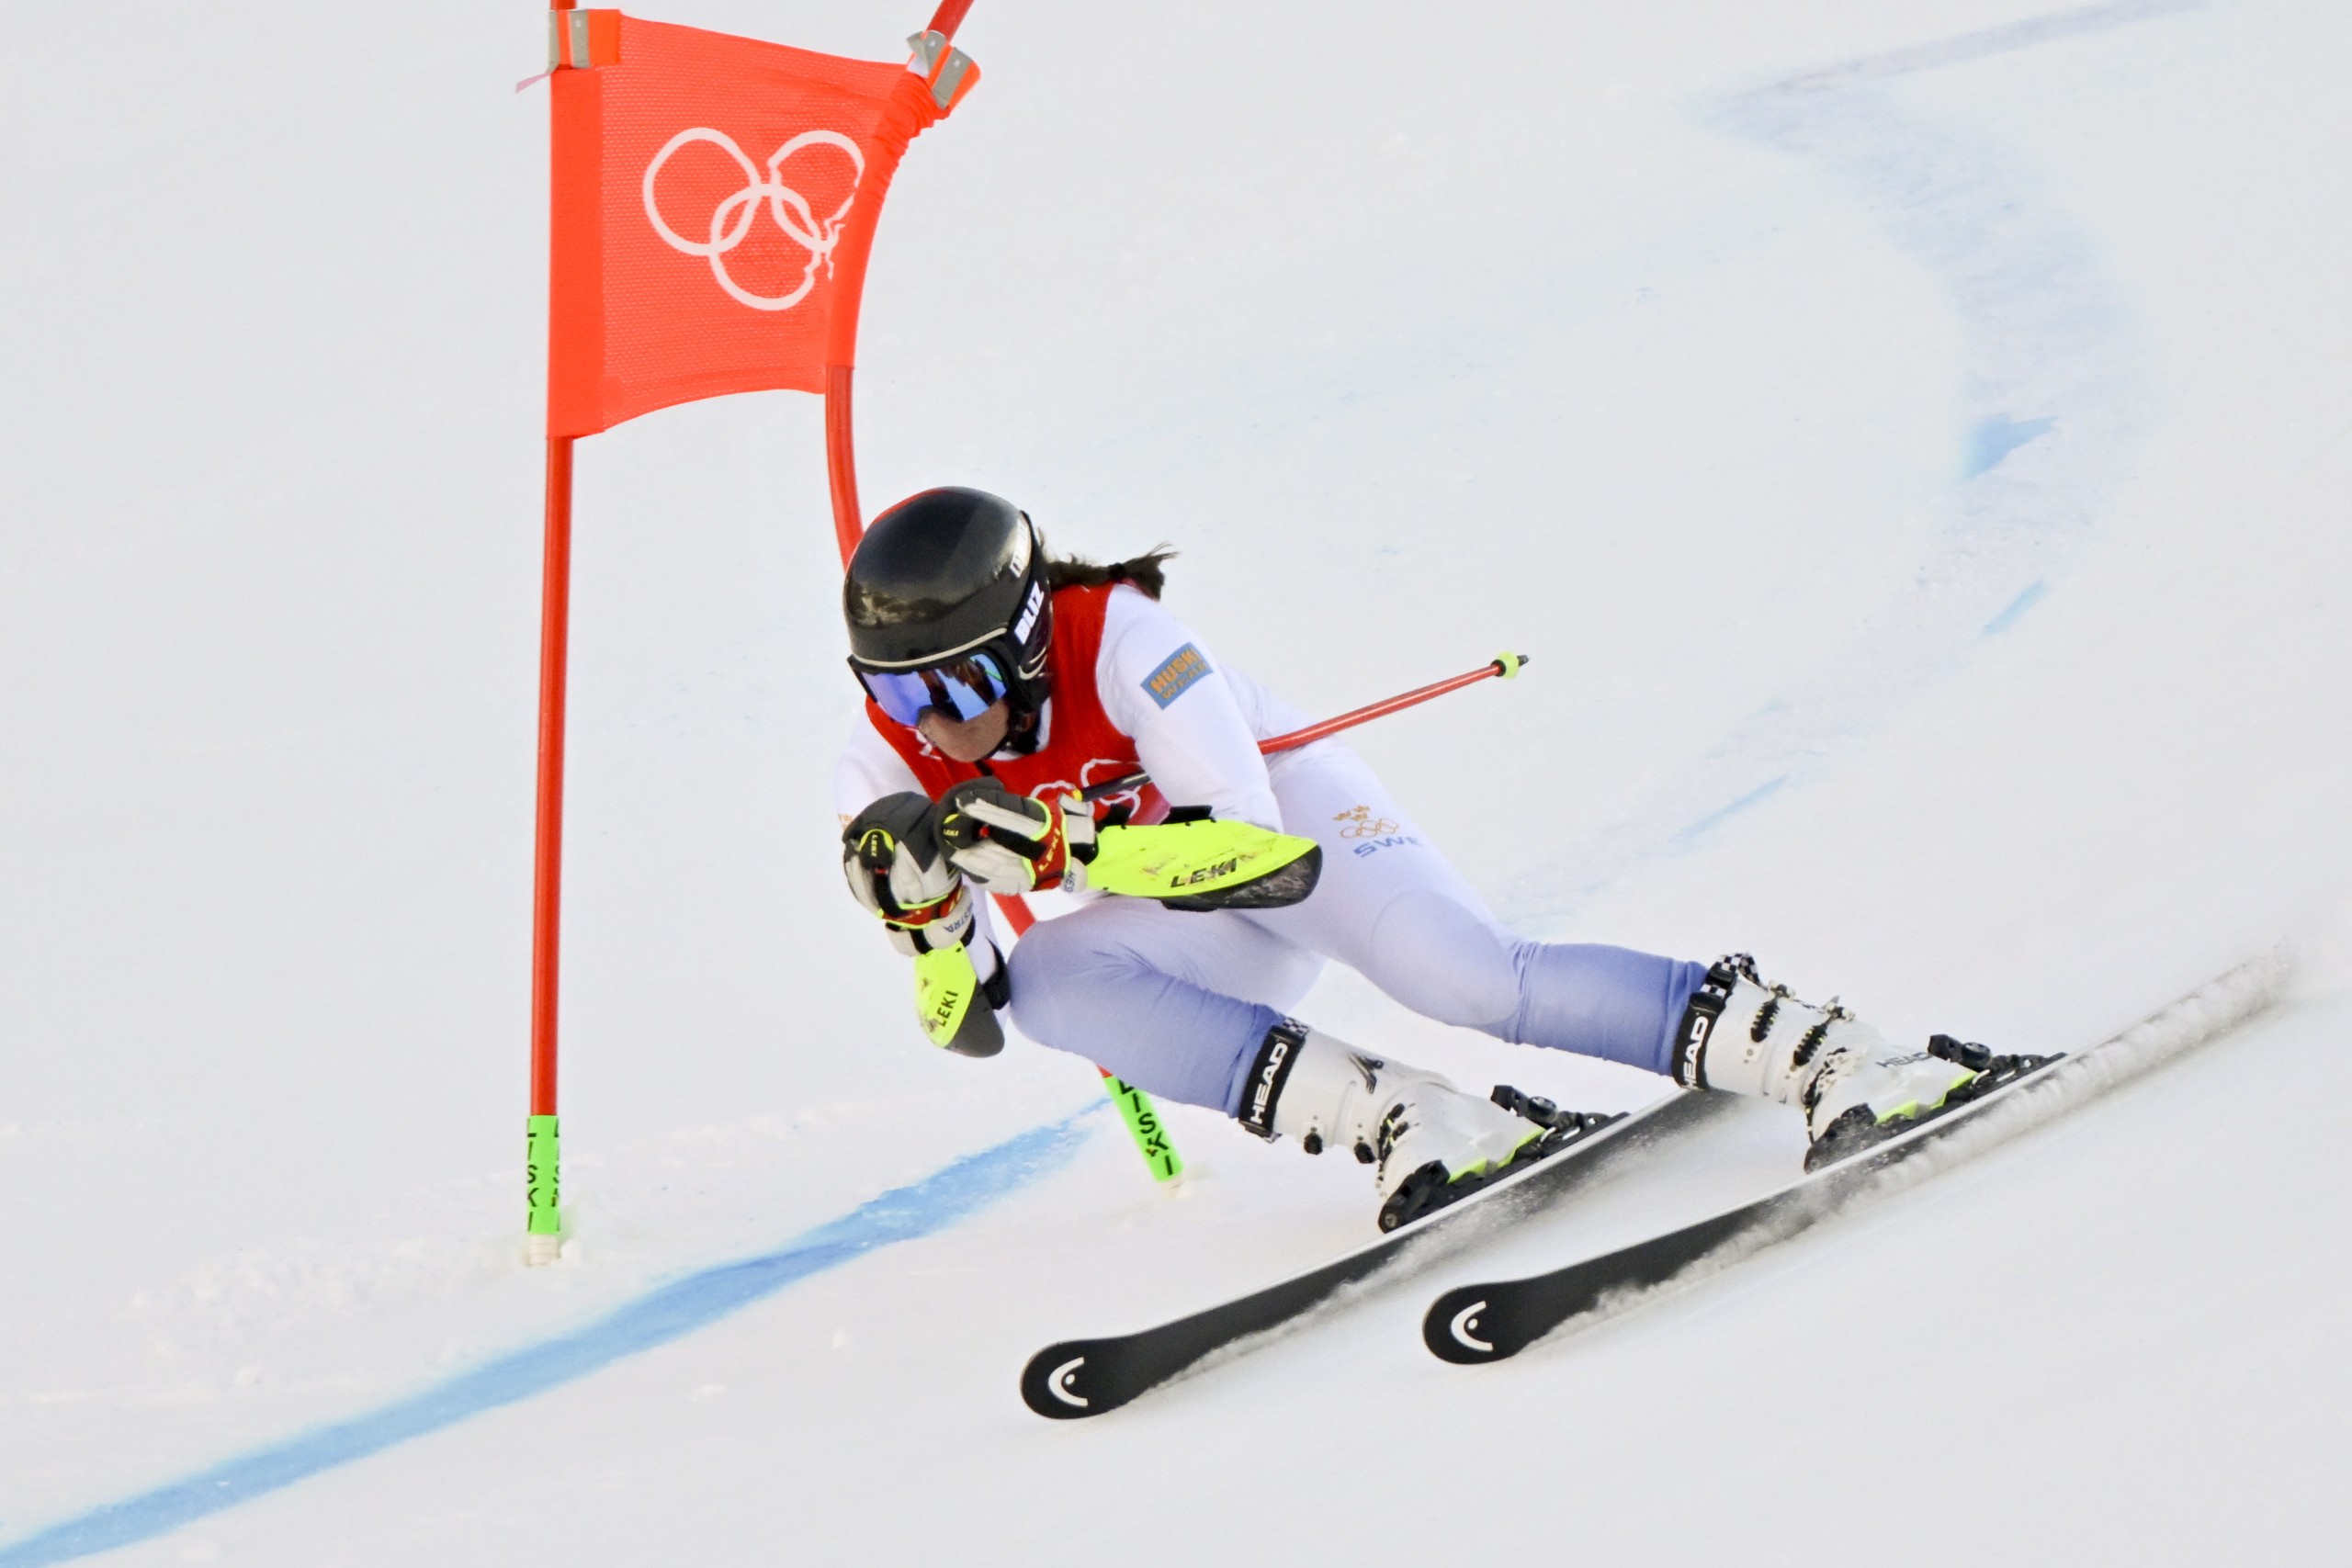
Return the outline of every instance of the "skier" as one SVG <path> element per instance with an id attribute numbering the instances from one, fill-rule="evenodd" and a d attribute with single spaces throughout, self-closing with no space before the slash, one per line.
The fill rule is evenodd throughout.
<path id="1" fill-rule="evenodd" d="M 1159 604 L 1167 550 L 1106 567 L 1047 555 L 1025 513 L 982 491 L 943 487 L 913 495 L 878 516 L 854 553 L 843 591 L 854 671 L 869 701 L 834 776 L 850 888 L 908 955 L 967 954 L 980 996 L 944 1043 L 968 1055 L 1000 1048 L 999 1008 L 1033 1041 L 1092 1060 L 1157 1096 L 1226 1111 L 1260 1136 L 1347 1149 L 1375 1168 L 1382 1229 L 1390 1229 L 1555 1147 L 1568 1119 L 1510 1089 L 1477 1098 L 1433 1073 L 1361 1050 L 1289 1017 L 1328 958 L 1348 964 L 1410 1010 L 1509 1040 L 1629 1063 L 1695 1087 L 1768 1096 L 1803 1111 L 1816 1165 L 1964 1099 L 1976 1074 L 1965 1061 L 1896 1047 L 1834 1002 L 1815 1008 L 1761 980 L 1745 954 L 1705 964 L 1601 945 L 1537 943 L 1507 931 L 1353 751 L 1329 739 L 1267 759 L 1258 741 L 1305 726 L 1306 716 L 1219 659 Z M 1321 875 L 1303 899 L 1292 891 L 1210 910 L 1083 892 L 1100 836 L 1117 825 L 1166 821 L 1175 813 L 1315 840 Z M 1080 908 L 1032 929 L 1004 959 L 975 888 L 1005 895 L 1059 886 L 1080 891 Z M 1078 791 L 1141 772 L 1150 780 L 1089 807 Z"/>

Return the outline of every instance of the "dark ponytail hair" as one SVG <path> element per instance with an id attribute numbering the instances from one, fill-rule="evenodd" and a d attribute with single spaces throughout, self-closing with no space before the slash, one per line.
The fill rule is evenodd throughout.
<path id="1" fill-rule="evenodd" d="M 1124 582 L 1132 585 L 1154 600 L 1160 598 L 1165 583 L 1164 564 L 1178 553 L 1165 544 L 1137 557 L 1103 566 L 1079 557 L 1048 555 L 1046 565 L 1048 589 L 1057 591 L 1068 586 L 1090 587 Z"/>

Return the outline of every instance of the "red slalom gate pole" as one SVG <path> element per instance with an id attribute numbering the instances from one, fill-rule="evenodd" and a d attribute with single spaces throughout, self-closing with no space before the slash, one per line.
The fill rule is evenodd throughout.
<path id="1" fill-rule="evenodd" d="M 560 1248 L 560 1137 L 557 1100 L 560 918 L 573 438 L 550 436 L 547 442 L 541 658 L 535 857 L 530 1108 L 526 1124 L 526 1263 L 552 1262 Z"/>
<path id="2" fill-rule="evenodd" d="M 549 435 L 546 447 L 539 724 L 535 831 L 530 1092 L 526 1156 L 526 1222 L 525 1262 L 535 1267 L 555 1261 L 560 1247 L 557 1024 L 560 895 L 561 835 L 573 458 L 573 437 Z M 571 11 L 575 0 L 550 0 L 550 11 Z"/>
<path id="3" fill-rule="evenodd" d="M 928 30 L 939 33 L 944 39 L 952 41 L 957 29 L 970 9 L 973 0 L 943 0 L 930 22 Z"/>
<path id="4" fill-rule="evenodd" d="M 865 529 L 856 484 L 854 437 L 854 366 L 848 363 L 847 344 L 838 344 L 843 362 L 828 365 L 824 391 L 825 435 L 829 485 L 837 544 L 845 567 L 854 553 Z M 951 43 L 974 0 L 942 0 L 925 30 Z"/>
<path id="5" fill-rule="evenodd" d="M 845 568 L 863 534 L 862 513 L 858 500 L 854 464 L 853 420 L 853 366 L 828 366 L 824 396 L 825 433 L 829 484 L 837 543 Z"/>

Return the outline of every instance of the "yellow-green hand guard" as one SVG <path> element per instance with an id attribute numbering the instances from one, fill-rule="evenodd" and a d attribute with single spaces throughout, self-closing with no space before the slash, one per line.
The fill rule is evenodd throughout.
<path id="1" fill-rule="evenodd" d="M 916 1006 L 923 1030 L 933 1043 L 961 1055 L 990 1056 L 1002 1050 L 1003 1035 L 967 949 L 960 943 L 920 953 L 915 958 Z"/>
<path id="2" fill-rule="evenodd" d="M 1085 886 L 1098 891 L 1155 899 L 1174 909 L 1277 908 L 1300 902 L 1312 892 L 1320 874 L 1321 849 L 1313 840 L 1274 832 L 1246 822 L 1202 817 L 1148 826 L 1111 826 L 1099 829 L 1095 854 L 1085 865 Z"/>

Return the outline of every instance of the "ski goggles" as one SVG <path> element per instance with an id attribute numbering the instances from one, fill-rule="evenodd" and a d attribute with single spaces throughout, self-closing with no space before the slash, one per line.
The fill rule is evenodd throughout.
<path id="1" fill-rule="evenodd" d="M 935 710 L 958 722 L 973 720 L 1007 695 L 1009 686 L 995 654 L 981 650 L 919 670 L 883 671 L 852 664 L 852 669 L 873 701 L 895 722 L 913 728 L 925 712 Z"/>

